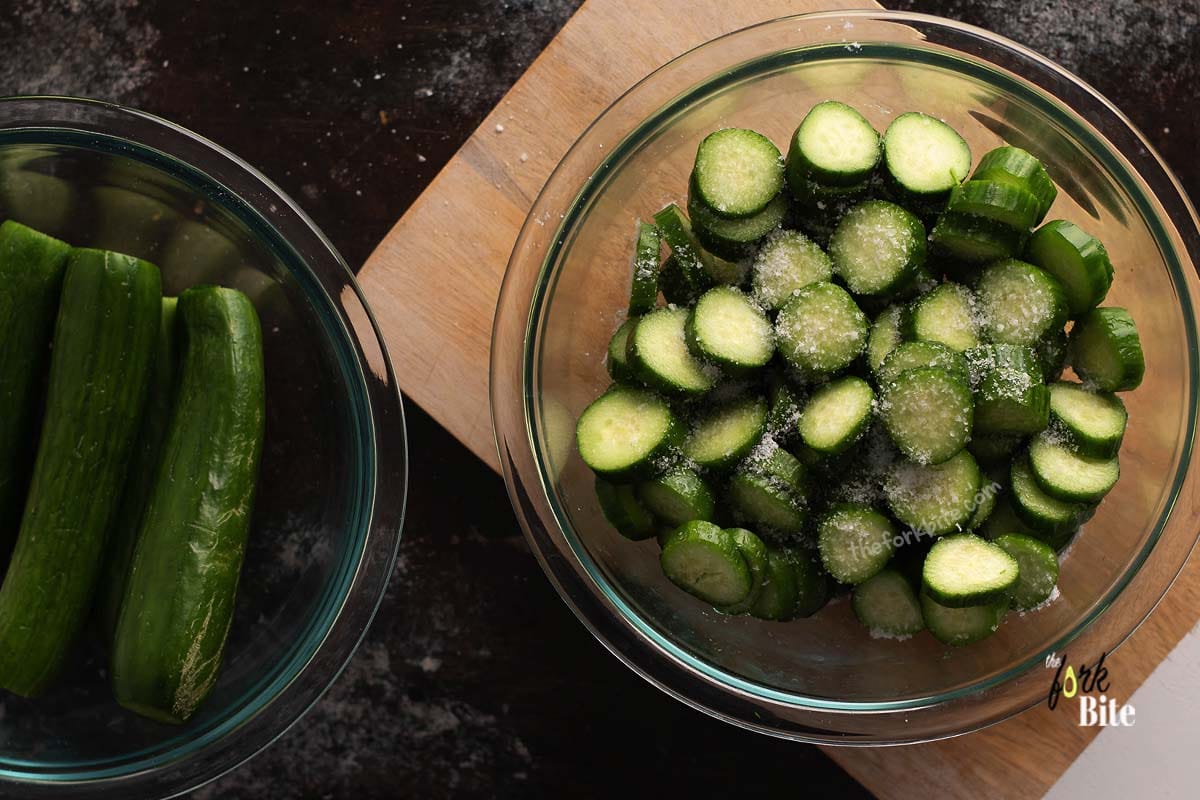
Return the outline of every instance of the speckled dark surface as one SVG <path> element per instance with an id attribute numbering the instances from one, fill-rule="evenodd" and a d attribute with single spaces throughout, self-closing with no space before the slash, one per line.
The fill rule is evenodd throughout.
<path id="1" fill-rule="evenodd" d="M 866 793 L 818 750 L 741 733 L 672 702 L 621 667 L 577 623 L 546 582 L 519 533 L 500 480 L 419 410 L 410 406 L 411 498 L 399 563 L 375 625 L 346 673 L 314 710 L 275 746 L 235 773 L 196 793 L 198 798 L 449 797 L 715 794 L 750 789 L 853 797 Z M 342 3 L 149 0 L 14 0 L 0 17 L 0 91 L 91 95 L 139 106 L 214 138 L 260 168 L 300 202 L 356 266 L 578 5 L 575 0 L 360 0 Z M 998 31 L 1030 46 L 1084 76 L 1135 120 L 1195 196 L 1200 193 L 1200 7 L 1195 0 L 1020 0 L 902 0 L 889 5 L 954 17 Z"/>

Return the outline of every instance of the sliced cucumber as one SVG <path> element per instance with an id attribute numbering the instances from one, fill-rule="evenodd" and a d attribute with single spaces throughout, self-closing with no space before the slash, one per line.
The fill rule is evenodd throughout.
<path id="1" fill-rule="evenodd" d="M 1074 452 L 1055 436 L 1044 433 L 1034 438 L 1030 443 L 1029 460 L 1034 478 L 1043 491 L 1064 502 L 1089 503 L 1097 502 L 1112 489 L 1120 475 L 1119 459 L 1115 456 L 1108 458 L 1095 458 Z"/>
<path id="2" fill-rule="evenodd" d="M 1145 363 L 1137 328 L 1126 310 L 1119 307 L 1100 307 L 1092 310 L 1079 319 L 1072 329 L 1069 338 L 1069 361 L 1085 385 L 1104 391 L 1116 392 L 1136 389 L 1143 379 Z"/>
<path id="3" fill-rule="evenodd" d="M 797 291 L 813 283 L 830 281 L 832 274 L 832 263 L 828 255 L 814 242 L 799 231 L 782 230 L 765 240 L 753 262 L 751 279 L 754 296 L 762 306 L 770 310 L 778 310 L 790 300 Z"/>
<path id="4" fill-rule="evenodd" d="M 724 259 L 739 260 L 752 254 L 756 243 L 780 227 L 790 208 L 786 194 L 780 193 L 759 213 L 746 218 L 730 219 L 715 214 L 696 198 L 693 180 L 689 196 L 688 209 L 695 237 L 705 250 Z"/>
<path id="5" fill-rule="evenodd" d="M 748 469 L 739 471 L 731 478 L 728 489 L 728 499 L 736 516 L 762 533 L 784 536 L 801 532 L 807 518 L 802 498 L 795 489 L 779 479 Z"/>
<path id="6" fill-rule="evenodd" d="M 925 466 L 911 462 L 900 462 L 890 470 L 884 482 L 884 492 L 890 508 L 898 520 L 914 529 L 938 536 L 965 529 L 978 504 L 977 495 L 982 487 L 982 475 L 973 457 L 965 449 L 946 462 L 933 466 Z"/>
<path id="7" fill-rule="evenodd" d="M 766 429 L 767 413 L 767 402 L 760 397 L 747 397 L 705 411 L 695 422 L 682 448 L 683 454 L 701 467 L 718 470 L 731 467 L 746 456 L 760 441 Z"/>
<path id="8" fill-rule="evenodd" d="M 782 376 L 775 376 L 772 383 L 768 384 L 768 396 L 770 407 L 767 422 L 767 435 L 772 437 L 781 444 L 788 444 L 798 440 L 799 435 L 797 425 L 803 406 L 800 395 Z"/>
<path id="9" fill-rule="evenodd" d="M 750 592 L 742 601 L 719 609 L 722 613 L 734 615 L 746 613 L 754 607 L 765 584 L 771 579 L 771 567 L 769 561 L 769 550 L 762 540 L 752 532 L 743 528 L 725 529 L 733 540 L 749 569 L 752 581 Z"/>
<path id="10" fill-rule="evenodd" d="M 1067 318 L 1066 302 L 1061 285 L 1057 279 L 1035 266 L 1015 259 L 1007 259 L 990 265 L 983 270 L 975 288 L 984 334 L 992 342 L 1033 346 L 1053 330 L 1062 328 Z"/>
<path id="11" fill-rule="evenodd" d="M 1054 549 L 1047 544 L 1035 538 L 1017 533 L 1010 533 L 996 537 L 993 542 L 1012 557 L 1019 565 L 1019 576 L 1017 582 L 1010 590 L 1013 606 L 1020 610 L 1029 610 L 1037 607 L 1050 597 L 1058 581 L 1059 565 Z"/>
<path id="12" fill-rule="evenodd" d="M 1128 414 L 1122 401 L 1112 393 L 1090 391 L 1079 384 L 1059 382 L 1049 386 L 1050 400 L 1050 413 L 1056 427 L 1075 451 L 1094 458 L 1110 458 L 1116 455 L 1121 445 L 1127 422 Z"/>
<path id="13" fill-rule="evenodd" d="M 675 467 L 665 473 L 639 483 L 636 488 L 636 495 L 641 504 L 658 519 L 670 526 L 675 527 L 692 520 L 713 521 L 716 513 L 716 503 L 712 492 L 705 481 L 691 469 L 684 467 Z"/>
<path id="14" fill-rule="evenodd" d="M 1068 338 L 1066 332 L 1061 329 L 1053 329 L 1034 346 L 1040 362 L 1044 379 L 1049 382 L 1057 381 L 1061 376 L 1066 365 L 1068 350 Z"/>
<path id="15" fill-rule="evenodd" d="M 862 353 L 866 343 L 868 324 L 866 317 L 848 293 L 840 287 L 828 282 L 818 282 L 800 289 L 778 314 L 775 326 L 777 349 L 790 364 L 808 373 L 832 373 L 846 367 Z"/>
<path id="16" fill-rule="evenodd" d="M 968 175 L 971 163 L 970 149 L 965 140 L 949 125 L 933 117 L 917 112 L 908 112 L 895 117 L 883 136 L 883 161 L 886 171 L 892 182 L 904 195 L 915 199 L 930 200 L 944 197 Z"/>
<path id="17" fill-rule="evenodd" d="M 656 305 L 658 294 L 658 280 L 661 237 L 657 227 L 644 223 L 639 223 L 637 243 L 632 268 L 631 289 L 629 307 L 629 315 L 634 316 L 650 313 Z"/>
<path id="18" fill-rule="evenodd" d="M 751 615 L 759 619 L 779 621 L 790 619 L 794 614 L 797 606 L 798 594 L 797 575 L 793 561 L 783 550 L 768 547 L 768 556 L 767 577 L 756 600 L 750 609 Z"/>
<path id="19" fill-rule="evenodd" d="M 910 309 L 906 327 L 908 336 L 914 340 L 938 342 L 956 351 L 962 352 L 978 344 L 978 325 L 976 319 L 976 301 L 972 292 L 963 285 L 947 281 L 915 300 Z"/>
<path id="20" fill-rule="evenodd" d="M 925 260 L 925 231 L 919 219 L 900 206 L 881 200 L 868 200 L 854 207 L 840 221 L 832 236 L 829 249 L 834 269 L 852 293 L 860 295 L 878 295 L 893 291 L 910 279 Z"/>
<path id="21" fill-rule="evenodd" d="M 1026 259 L 1055 277 L 1062 286 L 1067 303 L 1069 315 L 1073 320 L 1099 305 L 1104 299 L 1113 281 L 1114 271 L 1104 246 L 1099 240 L 1083 231 L 1073 223 L 1065 220 L 1053 220 L 1040 227 L 1029 239 L 1025 252 Z"/>
<path id="22" fill-rule="evenodd" d="M 1007 464 L 1013 454 L 1021 445 L 1025 441 L 1022 435 L 984 434 L 974 431 L 967 448 L 975 457 L 980 464 L 987 465 L 993 465 L 1003 462 Z"/>
<path id="23" fill-rule="evenodd" d="M 662 264 L 659 274 L 659 288 L 667 302 L 679 306 L 688 306 L 695 302 L 704 289 L 696 289 L 684 275 L 678 261 L 672 253 Z"/>
<path id="24" fill-rule="evenodd" d="M 1022 252 L 1027 236 L 1026 232 L 986 219 L 947 212 L 939 217 L 930 235 L 932 249 L 937 254 L 969 264 L 980 264 L 1014 256 Z"/>
<path id="25" fill-rule="evenodd" d="M 753 578 L 748 565 L 731 534 L 712 523 L 698 520 L 686 523 L 678 528 L 667 540 L 659 557 L 664 574 L 678 587 L 698 598 L 716 606 L 729 606 L 742 601 L 749 595 L 753 587 Z"/>
<path id="26" fill-rule="evenodd" d="M 777 147 L 765 136 L 747 129 L 726 128 L 708 135 L 699 145 L 692 177 L 698 199 L 714 213 L 728 218 L 744 218 L 760 213 L 780 193 L 784 178 L 782 157 Z"/>
<path id="27" fill-rule="evenodd" d="M 1002 146 L 983 155 L 972 177 L 976 180 L 1004 182 L 1031 193 L 1039 200 L 1039 212 L 1036 222 L 1040 222 L 1052 205 L 1057 193 L 1057 189 L 1039 160 L 1023 149 L 1012 146 Z"/>
<path id="28" fill-rule="evenodd" d="M 842 583 L 857 584 L 869 579 L 883 569 L 895 551 L 896 529 L 886 516 L 870 508 L 848 504 L 836 506 L 824 515 L 818 524 L 819 551 L 824 568 L 834 578 Z"/>
<path id="29" fill-rule="evenodd" d="M 653 515 L 639 501 L 635 488 L 628 484 L 613 484 L 597 475 L 595 482 L 595 489 L 601 510 L 607 521 L 623 536 L 632 540 L 643 540 L 654 536 L 657 531 L 657 525 Z"/>
<path id="30" fill-rule="evenodd" d="M 872 417 L 874 394 L 868 382 L 853 376 L 847 376 L 826 384 L 813 393 L 802 413 L 798 424 L 801 437 L 807 446 L 821 453 L 830 454 L 840 453 L 859 440 L 866 430 Z"/>
<path id="31" fill-rule="evenodd" d="M 962 354 L 942 344 L 932 341 L 914 341 L 901 343 L 887 357 L 876 371 L 877 381 L 880 386 L 885 386 L 893 382 L 903 373 L 909 370 L 926 367 L 942 369 L 958 379 L 965 385 L 970 385 L 970 379 L 966 360 Z"/>
<path id="32" fill-rule="evenodd" d="M 629 335 L 638 322 L 638 317 L 630 317 L 619 326 L 611 338 L 606 352 L 606 368 L 613 381 L 626 383 L 635 381 L 636 377 L 626 355 Z"/>
<path id="33" fill-rule="evenodd" d="M 908 580 L 900 573 L 891 569 L 884 569 L 869 579 L 855 586 L 852 601 L 853 609 L 858 619 L 874 636 L 884 638 L 906 638 L 922 631 L 925 627 L 920 604 Z"/>
<path id="34" fill-rule="evenodd" d="M 892 439 L 905 456 L 920 464 L 940 464 L 961 451 L 971 437 L 973 409 L 970 389 L 961 379 L 942 369 L 923 367 L 903 372 L 882 388 L 880 406 L 882 419 Z"/>
<path id="35" fill-rule="evenodd" d="M 1038 223 L 1041 210 L 1039 200 L 1029 191 L 1012 183 L 997 180 L 973 179 L 954 187 L 945 208 L 948 212 L 980 217 L 1020 230 L 1026 231 Z"/>
<path id="36" fill-rule="evenodd" d="M 1047 541 L 1053 541 L 1077 529 L 1090 514 L 1090 507 L 1085 504 L 1060 500 L 1046 493 L 1035 479 L 1027 456 L 1013 462 L 1011 469 L 1011 497 L 1013 509 L 1018 518 Z"/>
<path id="37" fill-rule="evenodd" d="M 793 549 L 784 551 L 795 569 L 797 589 L 797 598 L 793 614 L 798 617 L 808 617 L 814 614 L 828 602 L 830 590 L 828 576 L 820 564 L 819 559 L 814 557 L 810 551 Z"/>
<path id="38" fill-rule="evenodd" d="M 1009 435 L 1024 435 L 1036 433 L 1046 428 L 1049 421 L 1050 393 L 1042 381 L 1041 369 L 1036 353 L 1028 346 L 997 344 L 983 346 L 972 351 L 972 361 L 978 371 L 977 387 L 974 394 L 975 410 L 974 424 L 976 430 L 984 434 Z"/>
<path id="39" fill-rule="evenodd" d="M 878 371 L 888 355 L 902 343 L 903 339 L 901 332 L 901 322 L 904 311 L 903 307 L 898 305 L 892 305 L 880 312 L 876 318 L 870 330 L 866 349 L 868 365 L 872 371 Z"/>
<path id="40" fill-rule="evenodd" d="M 687 342 L 692 351 L 702 359 L 716 364 L 728 370 L 740 372 L 764 366 L 771 358 L 775 351 L 772 326 L 765 313 L 738 289 L 727 286 L 720 286 L 706 292 L 697 302 L 688 319 L 686 328 Z"/>
<path id="41" fill-rule="evenodd" d="M 991 513 L 988 518 L 978 529 L 979 534 L 990 540 L 994 540 L 1002 535 L 1010 533 L 1017 533 L 1030 536 L 1044 541 L 1053 538 L 1037 531 L 1025 523 L 1016 511 L 1011 495 L 1011 490 L 1005 490 L 998 495 Z"/>
<path id="42" fill-rule="evenodd" d="M 986 605 L 1007 597 L 1017 582 L 1019 574 L 1019 563 L 1004 549 L 973 534 L 966 533 L 945 537 L 934 544 L 926 558 L 922 573 L 923 591 L 940 605 L 951 608 Z"/>
<path id="43" fill-rule="evenodd" d="M 679 278 L 691 293 L 698 295 L 711 285 L 710 264 L 711 256 L 704 251 L 696 239 L 689 220 L 678 206 L 672 203 L 656 214 L 654 220 L 662 238 L 669 246 Z"/>
<path id="44" fill-rule="evenodd" d="M 597 474 L 619 479 L 634 476 L 651 468 L 653 461 L 678 441 L 680 428 L 669 405 L 652 393 L 631 387 L 614 386 L 587 407 L 580 416 L 576 431 L 577 444 L 582 460 Z"/>
<path id="45" fill-rule="evenodd" d="M 627 358 L 630 366 L 641 381 L 658 390 L 675 394 L 701 394 L 714 387 L 719 376 L 719 369 L 696 358 L 688 347 L 686 329 L 690 314 L 688 310 L 680 308 L 661 308 L 642 317 L 629 336 L 627 346 Z"/>
<path id="46" fill-rule="evenodd" d="M 789 185 L 794 193 L 801 194 L 807 182 L 843 187 L 860 185 L 869 177 L 879 160 L 881 151 L 879 134 L 859 112 L 840 102 L 829 100 L 817 104 L 809 112 L 793 134 L 787 158 L 786 172 Z"/>
<path id="47" fill-rule="evenodd" d="M 954 646 L 964 646 L 981 640 L 993 634 L 998 628 L 1009 608 L 1009 599 L 1006 597 L 987 605 L 958 608 L 952 608 L 941 605 L 927 595 L 922 593 L 920 600 L 925 623 L 931 634 L 942 643 Z"/>

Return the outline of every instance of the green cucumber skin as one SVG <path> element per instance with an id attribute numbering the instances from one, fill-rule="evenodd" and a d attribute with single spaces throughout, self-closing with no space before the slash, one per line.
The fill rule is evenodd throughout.
<path id="1" fill-rule="evenodd" d="M 182 722 L 189 718 L 215 684 L 232 615 L 248 531 L 264 431 L 265 410 L 262 341 L 258 317 L 250 301 L 237 290 L 201 286 L 182 293 L 178 305 L 181 345 L 178 398 L 163 446 L 162 457 L 144 516 L 113 643 L 112 680 L 117 701 L 126 708 L 161 721 Z"/>
<path id="2" fill-rule="evenodd" d="M 55 334 L 43 428 L 18 541 L 0 593 L 0 686 L 27 697 L 41 693 L 57 675 L 86 619 L 104 559 L 105 548 L 136 437 L 149 382 L 154 350 L 161 322 L 161 279 L 156 266 L 130 257 L 96 250 L 74 250 L 68 258 Z"/>
<path id="3" fill-rule="evenodd" d="M 10 220 L 0 226 L 0 293 L 0 388 L 0 449 L 0 561 L 6 556 L 14 541 L 24 507 L 26 483 L 34 458 L 36 424 L 43 376 L 50 358 L 50 347 L 69 245 Z"/>
<path id="4" fill-rule="evenodd" d="M 162 301 L 161 327 L 151 370 L 151 379 L 140 428 L 107 551 L 107 558 L 96 601 L 97 611 L 105 635 L 110 641 L 116 627 L 129 568 L 146 502 L 153 484 L 160 458 L 162 445 L 174 405 L 177 373 L 176 298 L 164 297 Z"/>

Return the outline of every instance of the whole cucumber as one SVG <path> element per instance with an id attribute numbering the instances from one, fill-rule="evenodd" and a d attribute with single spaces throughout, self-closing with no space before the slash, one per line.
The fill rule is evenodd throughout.
<path id="1" fill-rule="evenodd" d="M 88 614 L 146 396 L 152 355 L 159 331 L 161 312 L 161 283 L 158 268 L 148 262 L 105 251 L 76 249 L 68 257 L 55 331 L 43 426 L 18 539 L 0 593 L 0 687 L 28 697 L 42 692 L 59 672 Z"/>
<path id="2" fill-rule="evenodd" d="M 177 311 L 182 350 L 177 401 L 163 446 L 162 457 L 141 525 L 114 638 L 111 676 L 117 701 L 128 709 L 160 721 L 182 723 L 192 715 L 216 681 L 231 620 L 248 531 L 264 431 L 264 377 L 261 331 L 255 308 L 244 294 L 230 289 L 205 286 L 182 292 Z"/>

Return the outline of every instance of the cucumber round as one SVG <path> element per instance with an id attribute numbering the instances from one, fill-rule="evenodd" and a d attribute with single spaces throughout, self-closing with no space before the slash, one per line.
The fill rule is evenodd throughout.
<path id="1" fill-rule="evenodd" d="M 818 282 L 800 289 L 779 313 L 775 325 L 777 349 L 789 363 L 803 371 L 810 373 L 831 373 L 845 368 L 861 354 L 866 344 L 868 325 L 867 318 L 848 293 L 840 287 L 828 282 Z"/>
<path id="2" fill-rule="evenodd" d="M 1116 392 L 1136 389 L 1142 382 L 1145 366 L 1139 335 L 1133 320 L 1125 309 L 1117 307 L 1102 307 L 1091 310 L 1077 321 L 1069 336 L 1069 360 L 1075 371 L 1086 385 L 1102 391 Z"/>
<path id="3" fill-rule="evenodd" d="M 952 457 L 964 447 L 971 437 L 973 414 L 971 391 L 962 380 L 943 369 L 923 367 L 903 372 L 883 387 L 880 402 L 881 417 L 894 443 L 910 459 L 920 464 L 938 464 Z"/>
<path id="4" fill-rule="evenodd" d="M 762 134 L 746 129 L 726 128 L 708 135 L 699 145 L 692 177 L 697 197 L 714 213 L 724 217 L 743 218 L 760 213 L 780 193 L 784 178 L 782 156 L 776 146 Z"/>
<path id="5" fill-rule="evenodd" d="M 942 606 L 952 608 L 986 605 L 1007 597 L 1018 581 L 1019 564 L 1006 550 L 973 534 L 964 533 L 946 537 L 936 542 L 927 555 L 922 572 L 923 592 Z"/>
<path id="6" fill-rule="evenodd" d="M 1110 458 L 1116 455 L 1120 448 L 1128 419 L 1128 414 L 1122 401 L 1113 393 L 1091 391 L 1076 383 L 1059 382 L 1049 386 L 1050 400 L 1050 413 L 1057 429 L 1066 439 L 1071 448 L 1085 455 L 1095 458 Z"/>
<path id="7" fill-rule="evenodd" d="M 1013 462 L 1010 475 L 1012 507 L 1019 519 L 1047 541 L 1057 540 L 1077 529 L 1090 514 L 1090 507 L 1085 504 L 1061 500 L 1045 492 L 1034 477 L 1028 458 L 1023 457 Z"/>
<path id="8" fill-rule="evenodd" d="M 1015 259 L 1007 259 L 990 265 L 983 270 L 976 285 L 976 293 L 984 334 L 992 342 L 1033 346 L 1053 330 L 1062 328 L 1067 318 L 1066 299 L 1061 285 L 1056 278 L 1035 266 Z"/>
<path id="9" fill-rule="evenodd" d="M 785 536 L 801 532 L 807 518 L 803 500 L 795 488 L 774 477 L 749 470 L 739 471 L 729 480 L 728 499 L 736 517 L 745 523 L 753 526 L 765 535 Z"/>
<path id="10" fill-rule="evenodd" d="M 934 199 L 944 197 L 968 175 L 971 163 L 970 149 L 965 140 L 952 128 L 940 120 L 919 112 L 907 112 L 896 117 L 888 127 L 883 137 L 883 161 L 885 169 L 892 182 L 904 195 L 918 199 Z"/>
<path id="11" fill-rule="evenodd" d="M 1057 189 L 1040 161 L 1028 152 L 1018 147 L 1005 145 L 994 149 L 983 155 L 972 176 L 976 180 L 1004 182 L 1030 193 L 1039 200 L 1039 212 L 1035 224 L 1043 218 L 1053 204 L 1057 194 Z"/>
<path id="12" fill-rule="evenodd" d="M 695 235 L 690 222 L 678 206 L 673 202 L 654 215 L 654 220 L 663 241 L 667 243 L 674 261 L 672 266 L 677 274 L 668 280 L 673 281 L 678 281 L 680 290 L 686 289 L 691 296 L 697 296 L 711 286 L 710 264 L 711 256 L 702 249 Z M 664 265 L 662 279 L 668 279 Z"/>
<path id="13" fill-rule="evenodd" d="M 679 438 L 679 426 L 669 404 L 650 392 L 630 387 L 615 386 L 590 404 L 580 416 L 576 430 L 577 447 L 585 464 L 598 474 L 614 478 L 631 477 L 649 468 L 654 460 L 665 453 Z"/>
<path id="14" fill-rule="evenodd" d="M 833 454 L 843 452 L 862 437 L 872 417 L 872 408 L 875 397 L 870 385 L 860 378 L 848 376 L 824 385 L 814 392 L 802 412 L 798 422 L 801 438 L 807 446 L 820 453 Z"/>
<path id="15" fill-rule="evenodd" d="M 595 489 L 599 505 L 606 520 L 623 536 L 632 540 L 640 540 L 652 537 L 656 534 L 658 527 L 654 516 L 638 499 L 635 487 L 629 484 L 614 484 L 598 476 L 595 480 Z"/>
<path id="16" fill-rule="evenodd" d="M 1005 181 L 973 179 L 954 187 L 946 204 L 946 210 L 953 213 L 970 215 L 990 220 L 1020 230 L 1028 230 L 1038 223 L 1041 208 L 1038 199 L 1028 190 Z"/>
<path id="17" fill-rule="evenodd" d="M 661 234 L 656 226 L 639 222 L 638 235 L 632 267 L 632 273 L 629 312 L 632 317 L 651 312 L 656 305 L 658 294 L 658 279 L 661 244 Z"/>
<path id="18" fill-rule="evenodd" d="M 796 611 L 798 595 L 797 573 L 792 559 L 782 549 L 768 548 L 768 576 L 757 599 L 750 609 L 750 614 L 759 619 L 777 621 L 791 619 Z"/>
<path id="19" fill-rule="evenodd" d="M 881 157 L 880 137 L 871 125 L 859 112 L 840 102 L 829 100 L 817 104 L 811 109 L 793 134 L 786 164 L 787 178 L 793 192 L 802 194 L 801 188 L 808 182 L 841 187 L 861 185 L 871 174 Z"/>
<path id="20" fill-rule="evenodd" d="M 781 192 L 760 212 L 750 217 L 731 219 L 715 214 L 696 198 L 693 181 L 689 195 L 688 210 L 695 237 L 704 249 L 721 258 L 738 260 L 753 254 L 755 244 L 774 231 L 778 230 L 787 215 L 789 208 L 787 196 Z"/>
<path id="21" fill-rule="evenodd" d="M 978 504 L 977 497 L 982 488 L 982 475 L 973 457 L 965 450 L 947 461 L 933 466 L 925 466 L 911 462 L 900 462 L 887 473 L 883 488 L 890 508 L 898 520 L 914 529 L 938 536 L 963 530 L 971 518 Z"/>
<path id="22" fill-rule="evenodd" d="M 660 562 L 665 576 L 680 588 L 698 598 L 715 606 L 729 606 L 743 601 L 750 593 L 754 584 L 750 568 L 731 534 L 712 523 L 698 520 L 685 523 L 674 531 L 663 546 L 660 556 Z"/>
<path id="23" fill-rule="evenodd" d="M 922 631 L 925 627 L 920 604 L 907 579 L 896 570 L 884 569 L 869 579 L 855 586 L 852 598 L 853 609 L 858 619 L 875 637 L 896 638 L 906 638 Z"/>
<path id="24" fill-rule="evenodd" d="M 824 514 L 818 524 L 819 551 L 824 568 L 834 579 L 847 584 L 859 584 L 881 571 L 891 558 L 895 549 L 896 529 L 885 515 L 866 507 L 846 504 L 837 506 Z"/>
<path id="25" fill-rule="evenodd" d="M 852 293 L 859 295 L 878 295 L 893 291 L 912 277 L 925 260 L 925 231 L 919 219 L 900 206 L 881 200 L 868 200 L 854 207 L 839 222 L 830 240 L 829 252 L 835 271 Z"/>
<path id="26" fill-rule="evenodd" d="M 947 212 L 940 215 L 930 235 L 931 247 L 936 254 L 969 264 L 980 264 L 1015 256 L 1023 250 L 1027 236 L 1026 232 L 986 219 Z"/>
<path id="27" fill-rule="evenodd" d="M 700 297 L 687 320 L 686 333 L 688 345 L 694 353 L 702 359 L 733 371 L 744 371 L 764 366 L 771 358 L 775 350 L 771 323 L 762 310 L 739 290 L 728 286 L 720 286 L 710 290 Z"/>
<path id="28" fill-rule="evenodd" d="M 779 310 L 801 289 L 813 283 L 830 281 L 832 274 L 832 263 L 828 255 L 814 242 L 801 232 L 792 230 L 782 230 L 764 240 L 755 258 L 751 270 L 753 295 L 761 305 L 770 310 Z"/>
<path id="29" fill-rule="evenodd" d="M 688 346 L 686 331 L 690 311 L 680 308 L 661 308 L 642 317 L 629 335 L 627 346 L 628 363 L 640 380 L 650 387 L 669 393 L 685 395 L 703 394 L 714 386 L 720 374 L 717 368 L 695 357 Z"/>
<path id="30" fill-rule="evenodd" d="M 906 327 L 909 338 L 940 343 L 958 352 L 962 352 L 977 345 L 979 340 L 975 297 L 969 289 L 957 283 L 948 282 L 940 285 L 915 300 L 910 308 Z"/>
<path id="31" fill-rule="evenodd" d="M 954 646 L 963 646 L 974 643 L 990 636 L 997 630 L 1009 608 L 1009 599 L 1005 597 L 990 604 L 960 608 L 952 608 L 941 605 L 922 592 L 920 599 L 924 621 L 931 634 L 942 643 Z"/>
<path id="32" fill-rule="evenodd" d="M 639 317 L 630 317 L 618 327 L 611 338 L 607 349 L 605 366 L 610 376 L 614 381 L 626 383 L 635 381 L 636 377 L 627 357 L 627 348 L 629 335 L 637 324 Z"/>
<path id="33" fill-rule="evenodd" d="M 868 365 L 873 372 L 877 372 L 888 355 L 902 343 L 903 339 L 901 332 L 901 323 L 904 312 L 903 306 L 893 305 L 880 312 L 871 327 L 866 348 Z"/>
<path id="34" fill-rule="evenodd" d="M 974 430 L 971 441 L 967 445 L 967 449 L 972 453 L 980 464 L 987 465 L 1002 463 L 1006 465 L 1010 463 L 1012 454 L 1019 448 L 1024 441 L 1024 437 L 1020 435 L 1000 434 L 984 434 Z"/>
<path id="35" fill-rule="evenodd" d="M 642 506 L 657 518 L 673 528 L 692 520 L 712 521 L 716 513 L 716 503 L 712 492 L 705 481 L 691 469 L 684 467 L 677 467 L 653 478 L 640 482 L 636 488 L 636 496 Z"/>
<path id="36" fill-rule="evenodd" d="M 1011 556 L 1019 565 L 1019 578 L 1009 592 L 1014 607 L 1020 610 L 1034 609 L 1050 597 L 1058 581 L 1059 565 L 1054 549 L 1047 544 L 1035 538 L 1017 533 L 1009 533 L 997 537 L 992 541 Z"/>
<path id="37" fill-rule="evenodd" d="M 733 540 L 749 569 L 752 582 L 749 594 L 741 602 L 718 608 L 723 613 L 734 615 L 746 613 L 754 607 L 765 585 L 770 579 L 772 575 L 768 548 L 759 537 L 752 532 L 743 528 L 731 528 L 726 530 Z"/>
<path id="38" fill-rule="evenodd" d="M 706 410 L 696 421 L 682 447 L 683 455 L 703 468 L 719 470 L 731 467 L 748 454 L 761 439 L 766 429 L 767 405 L 763 398 L 749 397 Z"/>
<path id="39" fill-rule="evenodd" d="M 981 433 L 995 435 L 1026 435 L 1039 432 L 1047 427 L 1049 420 L 1050 393 L 1042 381 L 1041 368 L 1036 354 L 1030 346 L 995 344 L 974 349 L 970 359 L 977 375 L 974 397 L 975 407 L 974 428 Z"/>
<path id="40" fill-rule="evenodd" d="M 1076 319 L 1102 302 L 1112 284 L 1114 271 L 1104 246 L 1098 239 L 1086 233 L 1073 223 L 1065 220 L 1053 220 L 1040 227 L 1029 239 L 1025 252 L 1026 259 L 1058 279 L 1064 291 L 1070 317 Z"/>
<path id="41" fill-rule="evenodd" d="M 808 617 L 814 614 L 828 602 L 830 590 L 828 576 L 822 567 L 819 560 L 810 551 L 793 549 L 783 551 L 794 567 L 797 589 L 797 598 L 794 610 L 794 617 Z"/>
<path id="42" fill-rule="evenodd" d="M 931 341 L 902 342 L 887 357 L 876 371 L 879 386 L 885 386 L 895 381 L 902 373 L 912 369 L 927 367 L 942 369 L 961 381 L 965 385 L 969 385 L 970 379 L 966 360 L 962 354 L 942 344 Z"/>
<path id="43" fill-rule="evenodd" d="M 1065 502 L 1086 503 L 1099 502 L 1112 488 L 1120 477 L 1119 459 L 1115 456 L 1108 458 L 1095 458 L 1073 451 L 1053 435 L 1041 434 L 1031 441 L 1029 449 L 1029 460 L 1033 475 L 1042 490 L 1054 497 Z"/>

